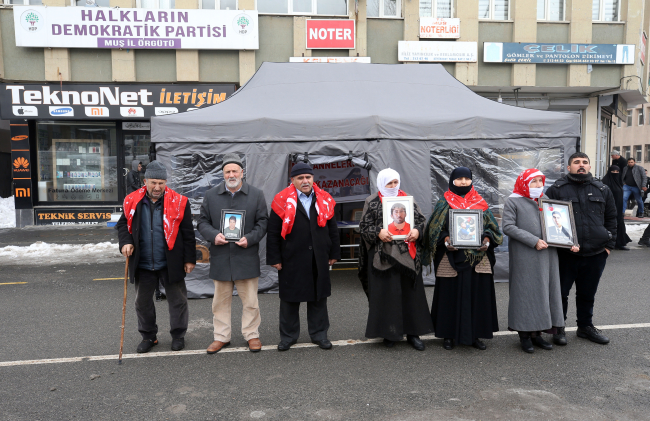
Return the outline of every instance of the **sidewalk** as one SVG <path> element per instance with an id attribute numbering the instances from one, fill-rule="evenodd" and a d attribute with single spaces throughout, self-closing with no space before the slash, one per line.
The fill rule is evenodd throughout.
<path id="1" fill-rule="evenodd" d="M 28 246 L 39 241 L 44 243 L 55 244 L 93 244 L 105 242 L 118 243 L 117 231 L 113 228 L 108 228 L 105 223 L 100 225 L 68 226 L 33 226 L 21 228 L 8 228 L 0 229 L 0 247 L 13 246 Z"/>

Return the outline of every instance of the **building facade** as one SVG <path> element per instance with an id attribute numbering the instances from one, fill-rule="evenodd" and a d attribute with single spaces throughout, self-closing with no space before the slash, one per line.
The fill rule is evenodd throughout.
<path id="1" fill-rule="evenodd" d="M 649 0 L 205 0 L 6 0 L 0 7 L 0 95 L 2 118 L 11 122 L 13 172 L 18 226 L 42 223 L 96 223 L 120 208 L 125 192 L 124 178 L 134 161 L 146 163 L 155 156 L 155 145 L 150 145 L 149 117 L 209 106 L 223 100 L 248 81 L 263 62 L 317 61 L 426 65 L 440 62 L 449 73 L 479 95 L 514 106 L 581 114 L 583 133 L 579 147 L 591 156 L 595 175 L 603 175 L 609 158 L 613 115 L 627 120 L 627 111 L 647 103 L 648 70 L 646 64 Z M 257 27 L 247 29 L 257 33 L 258 48 L 219 47 L 183 48 L 175 47 L 141 48 L 136 44 L 110 44 L 87 46 L 81 38 L 78 45 L 32 47 L 18 46 L 15 11 L 40 4 L 86 18 L 102 16 L 109 20 L 120 10 L 133 9 L 155 13 L 154 19 L 171 19 L 172 11 L 206 10 L 255 14 Z M 67 92 L 69 101 L 80 100 L 75 108 L 49 100 L 56 91 Z M 61 23 L 60 35 L 75 34 L 75 25 Z"/>

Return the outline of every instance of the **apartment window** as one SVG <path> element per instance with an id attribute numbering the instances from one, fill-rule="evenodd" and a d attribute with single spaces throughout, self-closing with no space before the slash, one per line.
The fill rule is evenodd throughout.
<path id="1" fill-rule="evenodd" d="M 643 157 L 642 154 L 642 146 L 640 145 L 635 145 L 634 148 L 634 157 L 636 162 L 641 162 Z"/>
<path id="2" fill-rule="evenodd" d="M 565 0 L 537 0 L 537 20 L 550 21 L 564 21 L 565 4 Z"/>
<path id="3" fill-rule="evenodd" d="M 619 118 L 617 118 L 617 128 L 620 128 L 621 126 L 621 119 Z"/>
<path id="4" fill-rule="evenodd" d="M 592 5 L 592 21 L 618 21 L 620 14 L 620 0 L 593 0 Z"/>
<path id="5" fill-rule="evenodd" d="M 644 161 L 646 162 L 650 162 L 650 144 L 646 144 L 645 147 L 645 157 Z"/>
<path id="6" fill-rule="evenodd" d="M 631 156 L 631 147 L 629 146 L 624 146 L 622 150 L 623 155 L 627 161 Z"/>
<path id="7" fill-rule="evenodd" d="M 200 4 L 199 3 L 199 8 L 204 9 L 231 10 L 237 10 L 238 8 L 237 0 L 199 0 Z"/>
<path id="8" fill-rule="evenodd" d="M 13 5 L 42 5 L 42 0 L 3 0 L 2 4 Z M 106 3 L 108 3 L 108 0 L 106 0 Z"/>
<path id="9" fill-rule="evenodd" d="M 402 0 L 367 0 L 367 17 L 392 18 L 396 18 L 401 17 L 401 4 Z"/>
<path id="10" fill-rule="evenodd" d="M 627 127 L 631 127 L 633 123 L 633 111 L 635 110 L 629 109 L 627 111 L 627 120 L 626 125 Z"/>
<path id="11" fill-rule="evenodd" d="M 348 9 L 347 0 L 257 0 L 256 7 L 259 13 L 274 14 L 289 14 L 312 15 L 348 15 Z M 367 6 L 370 10 L 370 5 Z M 389 2 L 389 0 L 384 1 Z"/>
<path id="12" fill-rule="evenodd" d="M 175 0 L 136 0 L 136 7 L 140 8 L 149 9 L 175 9 Z"/>
<path id="13" fill-rule="evenodd" d="M 644 125 L 644 108 L 640 108 L 639 110 L 638 108 L 638 125 L 640 126 Z"/>
<path id="14" fill-rule="evenodd" d="M 479 19 L 494 20 L 509 20 L 509 0 L 479 0 Z"/>
<path id="15" fill-rule="evenodd" d="M 420 17 L 446 18 L 452 18 L 452 0 L 420 0 Z"/>

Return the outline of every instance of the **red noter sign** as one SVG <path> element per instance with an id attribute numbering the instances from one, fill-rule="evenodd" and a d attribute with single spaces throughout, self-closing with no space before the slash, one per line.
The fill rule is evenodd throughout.
<path id="1" fill-rule="evenodd" d="M 306 49 L 355 49 L 355 20 L 331 19 L 308 19 L 306 22 Z"/>

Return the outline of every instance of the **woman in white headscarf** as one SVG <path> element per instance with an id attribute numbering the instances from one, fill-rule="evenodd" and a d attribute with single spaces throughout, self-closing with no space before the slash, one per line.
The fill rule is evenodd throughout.
<path id="1" fill-rule="evenodd" d="M 383 197 L 409 196 L 400 189 L 400 174 L 389 168 L 379 172 L 377 179 L 378 192 L 369 196 L 365 201 L 363 213 L 359 227 L 362 240 L 360 245 L 359 276 L 369 300 L 369 312 L 365 337 L 371 338 L 383 338 L 385 346 L 392 347 L 406 335 L 409 343 L 416 349 L 421 351 L 426 348 L 418 336 L 433 332 L 433 325 L 429 314 L 422 276 L 421 253 L 421 235 L 426 220 L 418 206 L 414 203 L 414 214 L 411 219 L 411 224 L 397 224 L 406 236 L 406 240 L 393 240 L 393 234 L 387 229 L 383 229 L 383 212 L 382 201 Z"/>

